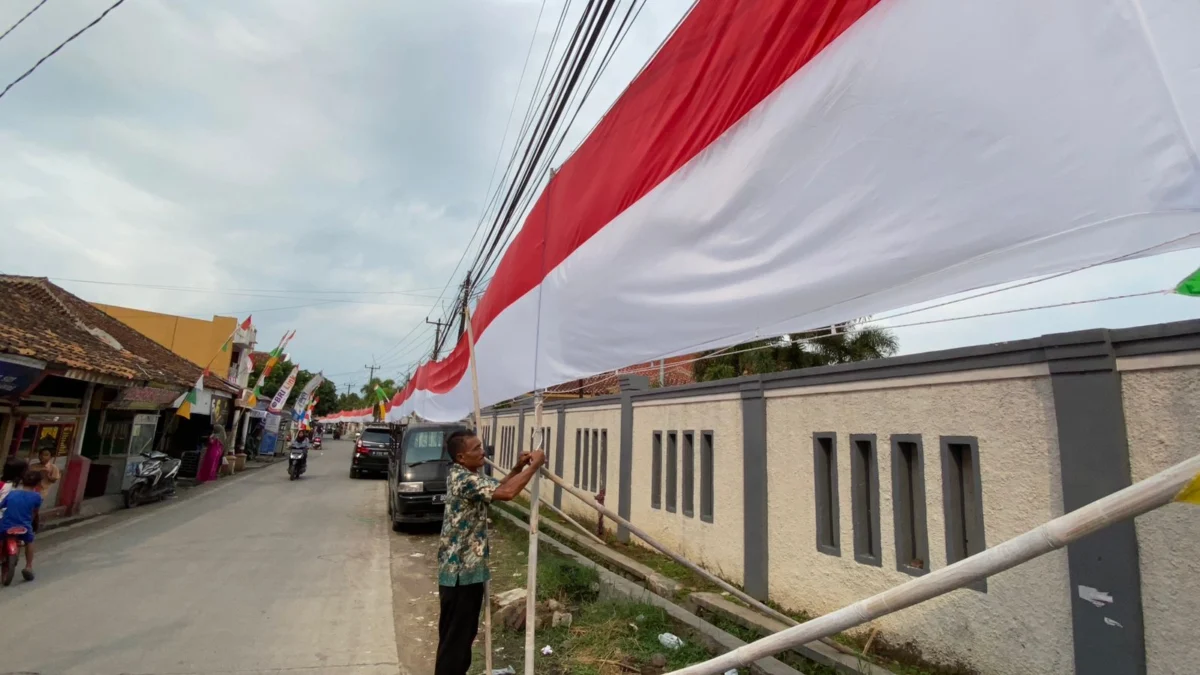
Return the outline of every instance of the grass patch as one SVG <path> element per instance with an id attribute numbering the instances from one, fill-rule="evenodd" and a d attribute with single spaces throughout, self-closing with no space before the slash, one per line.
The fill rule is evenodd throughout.
<path id="1" fill-rule="evenodd" d="M 713 655 L 660 608 L 640 603 L 598 599 L 599 575 L 597 571 L 579 564 L 542 544 L 538 554 L 538 596 L 541 600 L 552 598 L 567 605 L 574 616 L 571 627 L 545 628 L 537 631 L 537 650 L 550 645 L 554 654 L 538 657 L 538 672 L 553 675 L 627 675 L 649 665 L 655 653 L 667 657 L 667 671 L 706 660 Z M 495 517 L 490 540 L 493 593 L 524 586 L 526 581 L 528 534 L 505 519 Z M 493 667 L 499 669 L 511 666 L 518 674 L 524 670 L 524 633 L 508 631 L 497 625 L 493 630 Z M 668 631 L 684 639 L 684 646 L 677 650 L 664 649 L 657 636 Z M 471 673 L 483 672 L 483 639 L 482 633 L 475 646 Z"/>
<path id="2" fill-rule="evenodd" d="M 620 543 L 611 532 L 602 537 L 610 549 L 648 567 L 663 576 L 681 584 L 682 588 L 673 600 L 683 603 L 691 592 L 722 592 L 721 588 L 667 556 L 636 543 Z M 946 665 L 929 663 L 910 645 L 893 645 L 883 638 L 878 636 L 872 646 L 872 653 L 862 659 L 890 670 L 899 675 L 975 675 L 974 671 L 961 664 Z M 747 642 L 764 637 L 720 615 L 706 614 L 706 620 Z M 833 669 L 789 653 L 779 658 L 800 671 L 814 675 L 832 675 Z M 840 633 L 831 638 L 838 643 L 860 652 L 866 644 L 868 632 L 864 630 L 856 633 Z M 812 617 L 808 613 L 787 609 L 768 599 L 768 606 L 800 623 L 809 621 Z M 573 533 L 579 533 L 575 527 L 548 509 L 543 509 L 539 517 L 553 521 Z M 602 558 L 589 554 L 589 550 L 577 548 L 578 552 L 615 573 L 624 574 L 622 570 L 614 569 Z M 590 528 L 595 524 L 595 518 L 583 519 L 576 517 L 580 524 Z M 519 534 L 522 541 L 527 542 L 526 533 L 506 523 L 511 529 Z M 517 500 L 528 510 L 528 500 L 522 498 Z M 727 595 L 725 599 L 742 604 L 737 598 Z"/>

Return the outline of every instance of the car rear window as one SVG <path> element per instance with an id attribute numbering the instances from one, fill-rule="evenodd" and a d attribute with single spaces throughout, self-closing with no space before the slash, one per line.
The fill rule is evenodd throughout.
<path id="1" fill-rule="evenodd" d="M 389 432 L 381 430 L 368 430 L 363 432 L 361 439 L 363 443 L 388 444 L 391 442 L 391 437 Z"/>
<path id="2" fill-rule="evenodd" d="M 411 431 L 405 435 L 404 446 L 404 461 L 411 464 L 417 462 L 444 458 L 444 445 L 445 431 L 441 429 Z"/>

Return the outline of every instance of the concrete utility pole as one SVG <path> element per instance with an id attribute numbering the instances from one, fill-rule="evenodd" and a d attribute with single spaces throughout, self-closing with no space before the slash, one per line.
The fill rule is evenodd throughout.
<path id="1" fill-rule="evenodd" d="M 369 369 L 370 373 L 368 384 L 368 388 L 374 381 L 374 372 L 380 367 L 377 365 L 364 365 L 364 369 Z"/>
<path id="2" fill-rule="evenodd" d="M 461 302 L 463 308 L 468 308 L 469 304 L 471 287 L 471 277 L 469 271 L 462 284 L 462 295 Z M 463 311 L 459 317 L 459 325 L 458 338 L 461 340 L 466 328 L 466 320 L 467 312 Z"/>
<path id="3" fill-rule="evenodd" d="M 442 329 L 444 326 L 448 327 L 449 322 L 435 321 L 430 321 L 427 317 L 425 322 L 435 326 L 435 336 L 433 352 L 432 356 L 433 360 L 437 360 L 439 355 L 441 344 Z"/>

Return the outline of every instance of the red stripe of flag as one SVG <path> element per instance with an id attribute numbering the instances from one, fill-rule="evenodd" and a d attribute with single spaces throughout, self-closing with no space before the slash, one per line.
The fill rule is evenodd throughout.
<path id="1" fill-rule="evenodd" d="M 690 161 L 873 8 L 881 0 L 700 0 L 668 41 L 559 172 L 540 198 L 503 258 L 473 318 L 475 335 L 479 337 L 503 310 L 537 286 L 548 273 L 617 216 Z M 468 366 L 468 353 L 462 341 L 444 361 L 423 365 L 402 393 L 405 400 L 415 388 L 443 394 L 455 386 Z M 545 237 L 545 260 L 543 268 L 543 233 Z M 544 223 L 552 211 L 553 222 Z"/>

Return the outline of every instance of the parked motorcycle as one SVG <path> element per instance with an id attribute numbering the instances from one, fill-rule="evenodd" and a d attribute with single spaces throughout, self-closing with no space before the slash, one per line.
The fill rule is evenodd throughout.
<path id="1" fill-rule="evenodd" d="M 19 561 L 20 547 L 23 543 L 19 537 L 28 531 L 24 526 L 17 526 L 8 529 L 3 535 L 3 539 L 0 543 L 0 585 L 9 586 L 13 580 Z"/>
<path id="2" fill-rule="evenodd" d="M 307 448 L 302 446 L 293 445 L 290 449 L 289 454 L 289 463 L 288 472 L 291 480 L 296 480 L 305 472 L 307 460 Z"/>
<path id="3" fill-rule="evenodd" d="M 130 486 L 123 494 L 126 508 L 132 508 L 140 504 L 174 495 L 176 490 L 176 479 L 181 466 L 181 460 L 173 458 L 163 453 L 155 451 L 140 453 L 145 459 L 137 465 L 133 481 Z"/>

